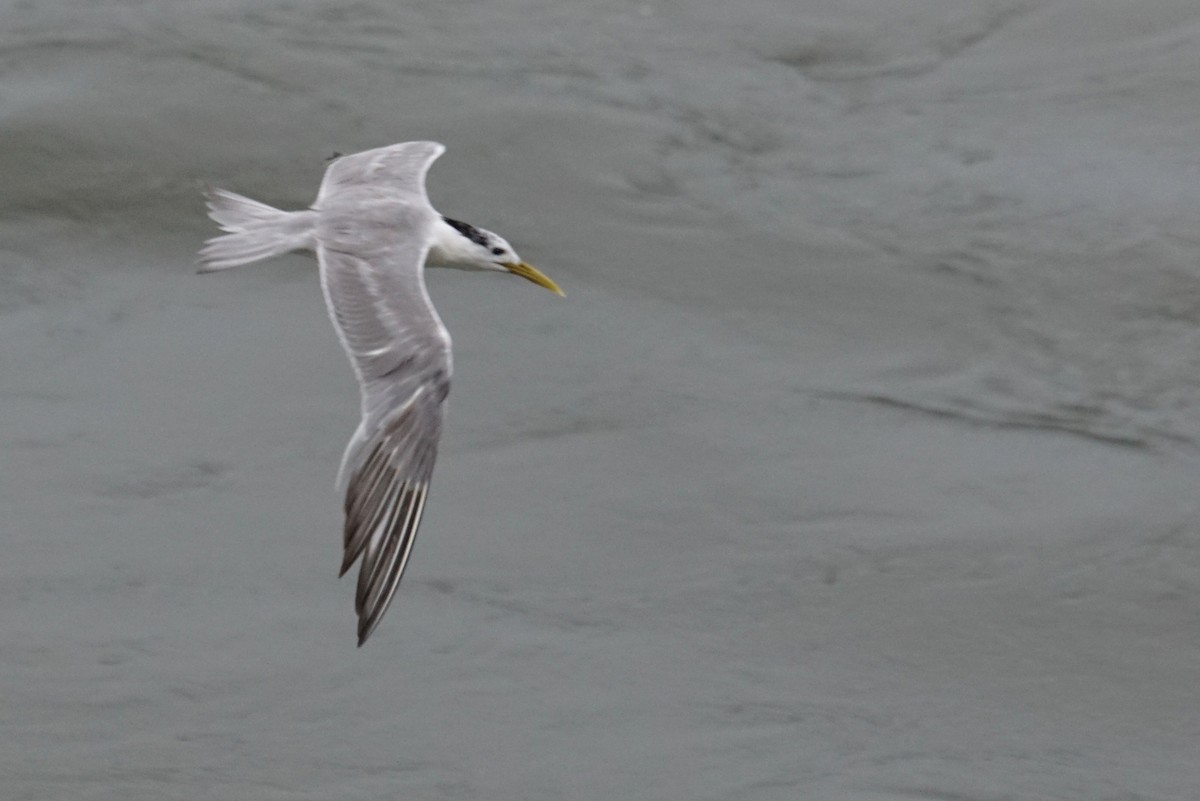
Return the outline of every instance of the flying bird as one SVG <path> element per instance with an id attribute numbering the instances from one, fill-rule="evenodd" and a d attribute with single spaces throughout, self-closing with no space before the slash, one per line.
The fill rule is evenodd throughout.
<path id="1" fill-rule="evenodd" d="M 520 259 L 509 243 L 495 233 L 441 215 L 431 206 L 424 184 L 429 167 L 446 150 L 441 143 L 416 140 L 335 158 L 327 168 L 316 199 L 308 210 L 287 212 L 219 188 L 206 190 L 208 214 L 226 233 L 208 240 L 200 253 L 200 272 L 219 271 L 297 251 L 314 251 L 329 315 L 357 376 L 361 392 L 361 421 L 344 453 L 336 484 L 344 496 L 344 553 L 339 576 L 360 560 L 356 597 L 359 647 L 367 641 L 390 604 L 409 559 L 423 513 L 436 455 L 452 370 L 451 339 L 430 300 L 424 281 L 424 267 L 432 266 L 515 274 L 563 296 L 556 283 Z"/>

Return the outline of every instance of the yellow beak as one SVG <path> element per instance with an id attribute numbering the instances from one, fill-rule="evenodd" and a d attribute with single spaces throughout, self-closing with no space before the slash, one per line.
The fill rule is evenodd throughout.
<path id="1" fill-rule="evenodd" d="M 511 273 L 526 279 L 553 292 L 561 297 L 565 297 L 565 293 L 549 278 L 535 268 L 523 262 L 512 264 L 507 264 L 503 266 Z"/>

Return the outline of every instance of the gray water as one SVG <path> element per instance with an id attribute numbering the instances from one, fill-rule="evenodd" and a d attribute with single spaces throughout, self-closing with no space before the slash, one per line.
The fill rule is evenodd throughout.
<path id="1" fill-rule="evenodd" d="M 0 797 L 7 799 L 568 799 L 1159 800 L 1200 798 L 1200 228 L 1200 10 L 1192 0 L 841 0 L 717 2 L 130 2 L 0 2 L 0 517 Z M 367 647 L 356 650 L 352 579 L 340 580 L 340 504 L 331 483 L 357 416 L 357 388 L 324 313 L 312 263 L 297 256 L 223 275 L 195 276 L 194 251 L 211 232 L 197 189 L 204 180 L 291 209 L 311 203 L 327 156 L 419 137 L 449 145 L 429 180 L 440 210 L 498 231 L 567 290 L 566 300 L 502 276 L 432 273 L 429 288 L 456 342 L 448 428 L 420 541 L 393 607 Z"/>

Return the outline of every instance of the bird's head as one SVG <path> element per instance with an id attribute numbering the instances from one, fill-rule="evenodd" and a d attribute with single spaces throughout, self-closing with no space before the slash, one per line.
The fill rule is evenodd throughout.
<path id="1" fill-rule="evenodd" d="M 428 259 L 429 265 L 469 270 L 482 270 L 507 272 L 520 276 L 561 296 L 566 295 L 553 281 L 536 269 L 522 261 L 508 242 L 495 233 L 454 219 L 443 217 L 430 250 Z"/>

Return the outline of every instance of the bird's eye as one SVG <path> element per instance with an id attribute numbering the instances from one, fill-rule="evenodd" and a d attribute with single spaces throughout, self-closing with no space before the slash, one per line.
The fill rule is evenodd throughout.
<path id="1" fill-rule="evenodd" d="M 494 247 L 490 252 L 494 255 L 501 255 L 505 252 L 503 248 L 499 247 Z"/>

